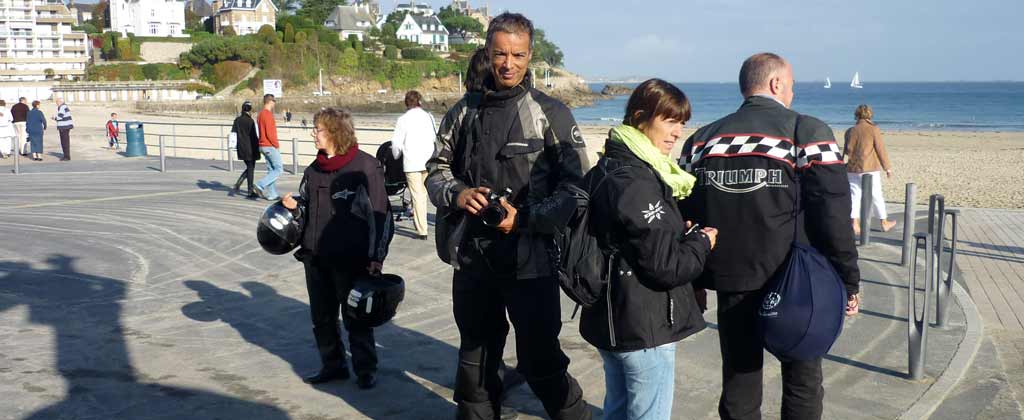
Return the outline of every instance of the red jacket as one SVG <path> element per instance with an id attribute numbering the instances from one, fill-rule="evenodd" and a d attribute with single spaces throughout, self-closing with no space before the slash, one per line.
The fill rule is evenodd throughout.
<path id="1" fill-rule="evenodd" d="M 115 124 L 113 120 L 108 120 L 106 126 L 107 134 L 108 138 L 115 138 L 119 137 L 119 125 Z"/>
<path id="2" fill-rule="evenodd" d="M 276 125 L 273 115 L 269 110 L 265 109 L 258 114 L 257 120 L 259 135 L 259 147 L 269 147 L 280 148 L 277 136 Z"/>

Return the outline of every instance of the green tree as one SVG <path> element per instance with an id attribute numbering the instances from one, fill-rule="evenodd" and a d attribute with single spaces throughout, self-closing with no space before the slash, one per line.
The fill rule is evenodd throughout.
<path id="1" fill-rule="evenodd" d="M 222 28 L 222 35 L 226 37 L 234 37 L 238 35 L 232 26 L 227 26 Z"/>
<path id="2" fill-rule="evenodd" d="M 142 66 L 142 72 L 146 80 L 161 80 L 161 70 L 159 65 L 150 63 L 152 64 L 146 64 Z"/>
<path id="3" fill-rule="evenodd" d="M 484 31 L 483 25 L 477 20 L 462 14 L 458 11 L 446 6 L 441 8 L 437 15 L 441 22 L 450 32 L 459 31 L 472 32 L 482 35 Z"/>
<path id="4" fill-rule="evenodd" d="M 268 24 L 265 24 L 260 27 L 257 33 L 257 37 L 267 44 L 273 44 L 278 41 L 277 35 L 274 27 Z"/>
<path id="5" fill-rule="evenodd" d="M 346 0 L 303 0 L 302 5 L 298 10 L 297 15 L 308 19 L 318 26 L 322 26 L 327 18 L 336 6 L 348 4 Z"/>
<path id="6" fill-rule="evenodd" d="M 535 29 L 533 43 L 533 61 L 543 61 L 554 67 L 559 67 L 563 65 L 563 54 L 559 47 L 552 42 L 547 40 L 544 31 L 540 29 Z"/>
<path id="7" fill-rule="evenodd" d="M 283 42 L 288 43 L 295 43 L 295 31 L 294 26 L 290 23 L 285 23 L 284 36 Z"/>
<path id="8" fill-rule="evenodd" d="M 108 26 L 108 20 L 107 15 L 109 7 L 109 4 L 107 0 L 100 0 L 93 9 L 92 16 L 89 22 L 96 28 L 101 31 Z"/>
<path id="9" fill-rule="evenodd" d="M 308 37 L 307 32 L 297 32 L 299 33 L 295 34 L 294 42 L 298 44 L 304 44 L 308 41 Z"/>
<path id="10" fill-rule="evenodd" d="M 185 22 L 185 29 L 192 31 L 198 31 L 203 29 L 202 17 L 195 13 L 188 7 L 186 7 L 184 12 Z"/>
<path id="11" fill-rule="evenodd" d="M 399 55 L 399 51 L 397 47 L 393 45 L 387 45 L 384 50 L 384 57 L 393 60 L 398 59 Z"/>

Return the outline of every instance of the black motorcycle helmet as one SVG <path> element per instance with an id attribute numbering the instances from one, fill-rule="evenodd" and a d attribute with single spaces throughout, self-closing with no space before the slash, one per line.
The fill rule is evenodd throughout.
<path id="1" fill-rule="evenodd" d="M 349 294 L 348 299 L 344 304 L 344 311 L 349 321 L 365 327 L 377 327 L 391 320 L 397 312 L 399 304 L 404 298 L 405 289 L 403 280 L 400 276 L 392 274 L 383 274 L 379 276 L 365 274 L 356 278 L 353 284 L 353 292 Z"/>
<path id="2" fill-rule="evenodd" d="M 263 249 L 269 253 L 276 255 L 282 255 L 295 249 L 299 244 L 302 232 L 301 227 L 291 212 L 279 201 L 278 201 L 266 208 L 259 220 L 257 231 L 257 239 Z"/>

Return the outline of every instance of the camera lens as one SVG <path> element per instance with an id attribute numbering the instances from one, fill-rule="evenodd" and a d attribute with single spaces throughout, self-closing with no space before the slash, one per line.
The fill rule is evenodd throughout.
<path id="1" fill-rule="evenodd" d="M 483 224 L 489 227 L 494 227 L 499 225 L 505 218 L 507 214 L 506 210 L 498 204 L 496 203 L 487 206 L 479 213 Z"/>

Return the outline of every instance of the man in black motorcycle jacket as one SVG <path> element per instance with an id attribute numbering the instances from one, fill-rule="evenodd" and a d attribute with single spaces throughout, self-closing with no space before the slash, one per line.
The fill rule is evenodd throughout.
<path id="1" fill-rule="evenodd" d="M 561 326 L 560 292 L 547 251 L 555 221 L 541 214 L 550 214 L 555 191 L 563 185 L 579 182 L 588 166 L 583 139 L 567 106 L 532 87 L 528 66 L 532 53 L 532 23 L 520 14 L 505 13 L 490 22 L 486 46 L 492 69 L 484 93 L 469 93 L 447 113 L 441 124 L 434 155 L 428 163 L 427 189 L 432 202 L 438 209 L 438 254 L 456 267 L 453 282 L 453 308 L 461 339 L 455 391 L 459 419 L 493 419 L 498 412 L 502 383 L 498 374 L 507 327 L 506 312 L 516 330 L 518 367 L 551 419 L 589 419 L 591 414 L 577 382 L 567 371 L 569 360 L 557 342 Z M 500 205 L 506 215 L 497 225 L 486 226 L 478 214 L 489 205 Z M 509 196 L 493 204 L 487 195 L 511 190 Z"/>

